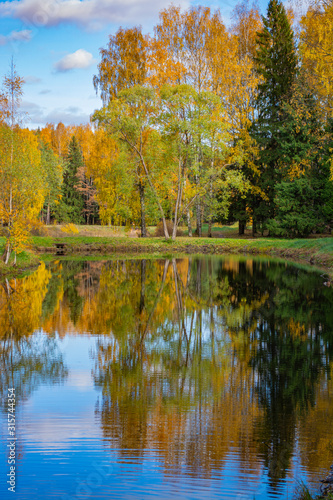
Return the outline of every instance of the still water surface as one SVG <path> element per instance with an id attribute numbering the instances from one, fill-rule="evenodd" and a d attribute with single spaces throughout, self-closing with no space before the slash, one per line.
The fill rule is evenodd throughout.
<path id="1" fill-rule="evenodd" d="M 331 379 L 333 348 L 333 291 L 319 273 L 282 262 L 236 258 L 202 257 L 175 259 L 121 260 L 92 262 L 56 261 L 22 279 L 2 282 L 0 289 L 0 382 L 1 410 L 0 497 L 20 500 L 79 499 L 187 500 L 192 499 L 292 499 L 296 481 L 302 481 L 314 488 L 333 462 L 333 383 Z M 16 392 L 16 494 L 8 492 L 5 475 L 8 471 L 6 443 L 7 437 L 7 390 L 13 386 Z"/>

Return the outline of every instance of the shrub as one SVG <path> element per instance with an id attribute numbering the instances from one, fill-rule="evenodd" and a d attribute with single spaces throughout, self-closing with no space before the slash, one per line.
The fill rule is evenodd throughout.
<path id="1" fill-rule="evenodd" d="M 79 232 L 78 228 L 73 223 L 69 223 L 61 227 L 61 231 L 62 231 L 68 234 L 78 234 Z"/>
<path id="2" fill-rule="evenodd" d="M 47 230 L 45 226 L 41 221 L 37 220 L 30 223 L 30 235 L 35 236 L 47 236 L 48 234 Z"/>

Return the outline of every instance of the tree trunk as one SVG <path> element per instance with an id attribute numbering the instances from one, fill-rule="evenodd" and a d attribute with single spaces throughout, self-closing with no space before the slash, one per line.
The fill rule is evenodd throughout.
<path id="1" fill-rule="evenodd" d="M 256 220 L 253 216 L 252 225 L 252 238 L 253 236 L 254 238 L 257 231 L 257 227 Z"/>
<path id="2" fill-rule="evenodd" d="M 169 239 L 169 235 L 164 212 L 163 208 L 161 204 L 155 188 L 153 184 L 143 157 L 141 153 L 136 149 L 138 148 L 134 148 L 139 154 L 141 162 L 143 167 L 149 184 L 155 196 L 158 207 L 161 214 L 164 232 L 165 239 Z"/>
<path id="3" fill-rule="evenodd" d="M 196 209 L 196 221 L 197 225 L 196 230 L 197 236 L 200 237 L 202 236 L 202 232 L 201 213 L 201 203 L 199 199 L 197 200 Z"/>
<path id="4" fill-rule="evenodd" d="M 141 237 L 147 237 L 146 222 L 146 216 L 145 199 L 144 186 L 142 182 L 140 180 L 139 185 L 140 202 L 141 212 Z"/>
<path id="5" fill-rule="evenodd" d="M 50 203 L 48 202 L 47 206 L 47 210 L 46 223 L 48 225 L 50 225 Z"/>
<path id="6" fill-rule="evenodd" d="M 202 235 L 201 215 L 201 201 L 198 195 L 196 202 L 196 232 L 197 236 L 201 237 Z M 196 177 L 196 184 L 198 190 L 199 182 L 199 178 L 197 174 Z"/>
<path id="7" fill-rule="evenodd" d="M 244 222 L 239 220 L 239 235 L 244 235 L 245 231 L 245 224 Z"/>
<path id="8" fill-rule="evenodd" d="M 6 246 L 5 255 L 4 253 L 5 262 L 6 266 L 8 264 L 11 253 L 11 246 L 9 242 L 8 242 Z"/>
<path id="9" fill-rule="evenodd" d="M 177 234 L 178 220 L 178 212 L 180 209 L 182 194 L 181 181 L 179 181 L 178 188 L 177 198 L 176 202 L 175 211 L 173 228 L 172 237 L 173 241 L 175 239 Z"/>
<path id="10" fill-rule="evenodd" d="M 210 179 L 209 194 L 209 210 L 208 229 L 208 237 L 212 238 L 212 220 L 213 216 L 212 211 L 212 207 L 213 191 L 212 178 Z"/>
<path id="11" fill-rule="evenodd" d="M 190 211 L 188 207 L 187 209 L 187 218 L 188 232 L 188 236 L 191 237 L 192 237 L 192 227 L 191 222 Z"/>
<path id="12" fill-rule="evenodd" d="M 212 238 L 212 219 L 210 216 L 208 226 L 208 235 L 206 235 L 210 238 Z"/>

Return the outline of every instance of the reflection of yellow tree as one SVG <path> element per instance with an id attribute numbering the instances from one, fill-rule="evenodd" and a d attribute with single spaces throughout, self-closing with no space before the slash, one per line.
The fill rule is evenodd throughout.
<path id="1" fill-rule="evenodd" d="M 34 273 L 20 280 L 6 280 L 1 284 L 0 291 L 0 323 L 2 326 L 0 335 L 3 339 L 11 333 L 19 337 L 33 333 L 40 325 L 40 319 L 42 315 L 42 303 L 47 291 L 47 286 L 52 274 L 46 268 L 43 262 Z"/>
<path id="2" fill-rule="evenodd" d="M 305 418 L 302 417 L 299 428 L 299 444 L 301 451 L 302 464 L 310 471 L 313 471 L 313 481 L 318 481 L 318 470 L 323 469 L 327 469 L 332 462 L 333 458 L 333 439 L 331 429 L 333 418 L 333 406 L 331 402 L 333 393 L 333 382 L 332 380 L 333 370 L 331 366 L 331 373 L 324 377 L 318 386 L 316 392 L 316 402 L 315 406 L 311 408 Z"/>
<path id="3" fill-rule="evenodd" d="M 165 269 L 165 261 L 132 261 L 117 261 L 103 265 L 101 272 L 98 290 L 90 299 L 85 301 L 82 314 L 77 324 L 78 331 L 87 331 L 98 334 L 106 334 L 113 333 L 117 339 L 136 333 L 143 333 L 149 320 L 149 325 L 162 323 L 161 316 L 168 314 L 169 304 L 171 295 L 170 290 L 171 272 Z M 155 300 L 159 294 L 159 301 Z M 153 317 L 150 316 L 153 311 Z"/>
<path id="4" fill-rule="evenodd" d="M 181 468 L 182 463 L 195 474 L 210 474 L 213 469 L 221 468 L 232 446 L 237 447 L 242 466 L 259 472 L 254 464 L 263 463 L 267 470 L 272 488 L 287 475 L 296 438 L 295 429 L 305 436 L 311 431 L 306 421 L 298 423 L 300 408 L 308 409 L 310 422 L 321 422 L 315 433 L 325 461 L 328 457 L 330 442 L 324 428 L 325 414 L 331 416 L 323 386 L 316 387 L 319 374 L 324 365 L 322 353 L 325 348 L 328 365 L 331 353 L 329 343 L 320 344 L 329 317 L 318 313 L 317 303 L 325 302 L 329 290 L 317 291 L 313 276 L 288 267 L 256 260 L 200 258 L 192 257 L 188 259 L 117 261 L 106 263 L 80 263 L 75 266 L 66 262 L 52 270 L 59 279 L 57 286 L 50 280 L 48 296 L 53 288 L 56 304 L 45 317 L 44 325 L 48 325 L 49 331 L 56 329 L 62 334 L 71 331 L 96 334 L 97 345 L 94 374 L 95 383 L 102 390 L 102 404 L 98 411 L 106 438 L 123 453 L 143 454 L 145 448 L 159 448 L 166 469 Z M 302 444 L 302 460 L 313 466 L 314 462 L 310 455 L 311 442 L 306 440 Z M 310 408 L 317 398 L 316 408 Z M 71 314 L 76 305 L 77 315 Z"/>
<path id="5" fill-rule="evenodd" d="M 96 354 L 96 367 L 94 373 L 96 384 L 102 388 L 103 398 L 100 414 L 104 433 L 121 452 L 141 455 L 146 448 L 159 448 L 166 469 L 179 468 L 184 464 L 196 474 L 209 475 L 213 469 L 220 469 L 232 446 L 238 446 L 244 459 L 244 467 L 249 467 L 257 452 L 253 436 L 253 422 L 260 412 L 252 392 L 253 374 L 247 363 L 237 359 L 232 341 L 219 325 L 216 305 L 225 306 L 228 300 L 228 285 L 224 282 L 205 297 L 196 294 L 205 286 L 194 289 L 191 285 L 191 262 L 185 259 L 169 263 L 155 262 L 146 273 L 145 291 L 154 292 L 146 304 L 147 310 L 142 320 L 143 326 L 140 331 L 140 310 L 137 319 L 119 317 L 113 326 L 111 339 L 99 342 Z M 131 279 L 139 281 L 140 267 L 135 262 L 113 269 L 113 277 L 103 281 L 104 286 L 117 289 L 125 312 L 129 312 L 129 304 L 140 304 L 140 287 L 136 286 L 136 297 L 132 296 L 126 285 L 125 277 L 130 270 Z M 213 279 L 213 266 L 204 264 L 198 273 L 203 273 L 203 267 Z M 108 311 L 112 310 L 114 299 L 106 306 Z M 149 286 L 150 275 L 154 285 L 153 291 Z M 158 275 L 161 281 L 156 285 Z M 125 322 L 129 330 L 124 329 Z"/>
<path id="6" fill-rule="evenodd" d="M 252 470 L 258 452 L 254 437 L 254 422 L 261 414 L 252 391 L 254 375 L 246 363 L 237 361 L 236 356 L 230 356 L 230 349 L 220 349 L 213 359 L 204 356 L 205 351 L 211 351 L 211 345 L 216 339 L 210 338 L 208 344 L 202 340 L 200 348 L 195 341 L 190 345 L 188 356 L 184 355 L 183 362 L 187 359 L 186 363 L 179 366 L 178 351 L 171 352 L 161 343 L 159 348 L 155 347 L 153 352 L 148 353 L 133 352 L 127 347 L 112 342 L 98 351 L 96 378 L 97 384 L 102 386 L 103 398 L 100 414 L 104 434 L 123 455 L 128 453 L 142 455 L 145 448 L 158 449 L 163 460 L 165 469 L 179 469 L 184 466 L 195 475 L 199 474 L 209 476 L 213 470 L 220 470 L 232 448 L 237 447 L 243 459 L 243 468 Z M 187 340 L 183 337 L 184 349 L 188 346 Z"/>

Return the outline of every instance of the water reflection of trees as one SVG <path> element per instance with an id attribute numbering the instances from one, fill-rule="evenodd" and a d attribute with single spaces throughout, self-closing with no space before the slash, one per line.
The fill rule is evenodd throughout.
<path id="1" fill-rule="evenodd" d="M 117 277 L 118 300 L 131 303 L 131 312 L 126 308 L 127 317 L 119 315 L 116 322 L 109 321 L 110 338 L 99 342 L 96 357 L 95 382 L 102 388 L 103 398 L 100 415 L 105 434 L 123 454 L 143 454 L 144 449 L 157 442 L 165 459 L 165 467 L 178 467 L 185 462 L 190 470 L 208 474 L 213 469 L 220 469 L 231 447 L 236 445 L 244 458 L 243 467 L 253 467 L 254 456 L 260 457 L 268 471 L 272 487 L 276 486 L 288 471 L 293 454 L 298 418 L 315 404 L 316 390 L 320 377 L 327 377 L 332 355 L 329 306 L 332 302 L 332 293 L 324 287 L 318 287 L 318 276 L 293 267 L 274 263 L 193 259 L 189 261 L 172 261 L 164 263 L 146 263 L 144 269 L 135 263 L 124 265 Z M 145 301 L 147 289 L 159 302 Z M 149 282 L 149 273 L 156 277 Z M 149 328 L 144 327 L 149 317 Z M 115 281 L 110 280 L 110 289 Z"/>
<path id="2" fill-rule="evenodd" d="M 269 263 L 263 264 L 257 263 L 251 268 L 244 263 L 238 263 L 239 271 L 232 280 L 228 272 L 236 302 L 249 304 L 254 296 L 258 299 L 266 294 L 267 298 L 258 309 L 251 309 L 246 321 L 228 328 L 231 337 L 236 338 L 244 332 L 250 358 L 250 365 L 257 376 L 254 385 L 263 414 L 256 424 L 256 439 L 259 444 L 259 451 L 267 468 L 271 486 L 276 487 L 279 481 L 286 476 L 294 450 L 298 420 L 306 412 L 315 405 L 318 382 L 328 378 L 331 367 L 332 355 L 332 292 L 319 284 L 317 275 L 293 266 Z"/>
<path id="3" fill-rule="evenodd" d="M 1 326 L 0 349 L 0 408 L 6 410 L 6 404 L 7 392 L 9 387 L 15 388 L 16 404 L 20 404 L 22 400 L 28 398 L 32 391 L 37 389 L 40 384 L 46 382 L 57 383 L 66 377 L 67 371 L 55 339 L 46 337 L 35 332 L 41 326 L 42 307 L 51 275 L 43 263 L 37 271 L 22 279 L 12 280 L 5 279 L 1 284 L 0 291 L 0 322 Z"/>
<path id="4" fill-rule="evenodd" d="M 270 261 L 192 257 L 188 259 L 150 260 L 99 262 L 55 262 L 49 269 L 43 268 L 25 286 L 30 295 L 15 294 L 20 283 L 6 282 L 0 295 L 3 338 L 8 345 L 11 331 L 27 343 L 30 332 L 41 327 L 51 334 L 56 331 L 62 336 L 69 332 L 94 334 L 96 338 L 94 380 L 103 393 L 98 413 L 106 439 L 124 455 L 143 455 L 146 448 L 158 449 L 166 471 L 183 469 L 191 475 L 208 475 L 221 472 L 231 451 L 237 449 L 240 472 L 259 474 L 262 463 L 268 472 L 271 485 L 275 489 L 290 469 L 297 433 L 302 462 L 315 464 L 309 443 L 305 438 L 309 433 L 309 422 L 317 422 L 312 432 L 320 446 L 322 462 L 332 451 L 325 427 L 329 410 L 327 395 L 331 393 L 333 301 L 332 290 L 320 285 L 317 274 L 295 267 Z M 17 379 L 28 380 L 27 387 L 34 387 L 39 367 L 46 370 L 45 375 L 57 381 L 66 372 L 49 339 L 50 347 L 25 346 L 28 367 L 31 359 L 31 377 L 25 376 L 16 362 Z M 48 353 L 50 362 L 47 369 L 41 361 Z M 4 378 L 2 387 L 9 383 Z"/>
<path id="5" fill-rule="evenodd" d="M 16 400 L 17 405 L 28 398 L 32 392 L 37 390 L 40 385 L 45 383 L 52 384 L 58 383 L 62 381 L 66 378 L 68 372 L 63 360 L 62 354 L 58 347 L 56 339 L 37 334 L 31 337 L 9 338 L 0 342 L 0 407 L 6 411 L 6 401 L 8 388 L 15 388 Z"/>

